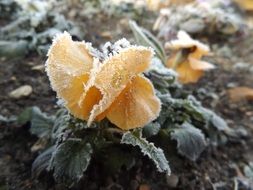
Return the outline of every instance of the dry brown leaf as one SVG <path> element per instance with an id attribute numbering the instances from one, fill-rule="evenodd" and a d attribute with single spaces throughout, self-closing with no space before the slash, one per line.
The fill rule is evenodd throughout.
<path id="1" fill-rule="evenodd" d="M 245 87 L 234 87 L 236 88 L 229 89 L 228 92 L 229 96 L 231 101 L 236 102 L 243 100 L 251 100 L 252 102 L 253 98 L 253 88 Z"/>

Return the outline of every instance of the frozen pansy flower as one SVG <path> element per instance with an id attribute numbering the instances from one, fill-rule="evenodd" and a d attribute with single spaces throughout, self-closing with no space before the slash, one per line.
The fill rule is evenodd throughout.
<path id="1" fill-rule="evenodd" d="M 183 31 L 179 31 L 177 37 L 179 38 L 176 40 L 174 40 L 165 44 L 165 48 L 172 50 L 172 55 L 167 62 L 167 66 L 176 70 L 179 75 L 179 79 L 182 83 L 186 83 L 197 82 L 199 79 L 204 73 L 204 71 L 215 68 L 213 67 L 215 66 L 207 62 L 201 60 L 202 57 L 206 55 L 210 54 L 210 52 L 209 47 L 202 43 L 196 40 L 193 40 L 187 33 Z"/>
<path id="2" fill-rule="evenodd" d="M 84 42 L 74 42 L 69 34 L 65 32 L 57 37 L 54 41 L 48 53 L 47 68 L 47 72 L 53 89 L 56 91 L 59 98 L 63 99 L 68 110 L 76 117 L 88 121 L 88 126 L 94 121 L 99 121 L 106 117 L 111 122 L 121 129 L 125 130 L 142 127 L 156 118 L 159 114 L 161 105 L 160 100 L 156 97 L 152 83 L 146 78 L 142 74 L 149 66 L 154 52 L 148 48 L 140 46 L 134 46 L 130 45 L 124 48 L 118 48 L 118 52 L 111 54 L 103 60 L 99 60 L 96 56 L 90 54 L 92 47 L 88 44 Z"/>

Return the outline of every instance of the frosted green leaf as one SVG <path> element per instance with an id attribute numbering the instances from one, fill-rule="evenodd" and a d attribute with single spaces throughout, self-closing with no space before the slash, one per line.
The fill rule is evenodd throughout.
<path id="1" fill-rule="evenodd" d="M 201 131 L 190 124 L 186 122 L 179 127 L 172 130 L 174 131 L 171 133 L 171 137 L 172 139 L 177 141 L 177 148 L 179 153 L 184 156 L 188 158 L 193 161 L 195 161 L 206 147 L 206 144 L 205 137 Z"/>
<path id="2" fill-rule="evenodd" d="M 160 124 L 157 122 L 152 122 L 148 124 L 143 128 L 143 133 L 145 137 L 149 138 L 150 137 L 158 134 L 161 128 Z"/>
<path id="3" fill-rule="evenodd" d="M 31 119 L 31 113 L 33 108 L 31 107 L 29 107 L 25 109 L 17 116 L 17 122 L 19 125 L 23 125 L 30 121 Z"/>
<path id="4" fill-rule="evenodd" d="M 32 170 L 33 176 L 36 176 L 37 177 L 44 171 L 48 168 L 52 155 L 52 154 L 55 150 L 55 146 L 53 146 L 47 149 L 36 158 L 32 165 Z"/>
<path id="5" fill-rule="evenodd" d="M 0 57 L 12 58 L 25 56 L 25 55 L 28 51 L 28 42 L 27 42 L 24 40 L 21 40 L 17 41 L 0 41 Z"/>
<path id="6" fill-rule="evenodd" d="M 80 180 L 83 175 L 83 173 L 87 168 L 90 162 L 92 153 L 93 152 L 92 148 L 90 144 L 85 142 L 80 139 L 68 139 L 68 140 L 58 146 L 56 150 L 53 154 L 53 155 L 49 169 L 54 169 L 54 177 L 57 179 L 70 179 L 75 181 L 76 182 Z"/>
<path id="7" fill-rule="evenodd" d="M 160 59 L 156 57 L 155 56 L 152 60 L 152 63 L 149 69 L 145 74 L 152 82 L 155 87 L 156 90 L 158 90 L 162 92 L 168 92 L 169 89 L 168 88 L 174 84 L 177 76 L 177 73 L 171 69 L 166 68 L 162 63 Z"/>
<path id="8" fill-rule="evenodd" d="M 23 111 L 20 114 L 17 118 L 17 124 L 22 125 L 26 124 L 27 122 L 31 122 L 30 132 L 35 135 L 36 135 L 41 138 L 44 137 L 49 137 L 49 136 L 51 133 L 54 123 L 54 117 L 50 116 L 48 116 L 39 109 L 39 108 L 35 106 L 33 107 L 29 107 L 27 108 Z"/>
<path id="9" fill-rule="evenodd" d="M 250 179 L 253 180 L 253 162 L 250 162 L 249 164 L 245 166 L 243 171 L 244 171 L 245 176 Z"/>
<path id="10" fill-rule="evenodd" d="M 161 44 L 156 38 L 155 36 L 154 36 L 148 31 L 140 27 L 133 21 L 129 21 L 129 25 L 135 37 L 138 44 L 141 45 L 149 47 L 152 47 L 155 51 L 157 55 L 158 58 L 160 58 L 164 65 L 166 61 L 166 56 L 163 48 Z"/>
<path id="11" fill-rule="evenodd" d="M 35 135 L 36 135 L 41 138 L 44 137 L 48 137 L 52 134 L 51 133 L 54 123 L 54 117 L 50 117 L 46 115 L 47 114 L 41 112 L 41 110 L 37 107 L 33 107 L 31 110 L 31 125 L 30 132 Z"/>
<path id="12" fill-rule="evenodd" d="M 150 158 L 155 164 L 159 172 L 166 172 L 168 176 L 169 174 L 170 176 L 171 171 L 167 160 L 162 149 L 155 147 L 155 145 L 154 144 L 149 142 L 144 138 L 142 136 L 142 130 L 138 129 L 139 130 L 129 131 L 123 134 L 121 141 L 121 143 L 130 145 L 137 146 L 141 149 L 142 153 Z"/>

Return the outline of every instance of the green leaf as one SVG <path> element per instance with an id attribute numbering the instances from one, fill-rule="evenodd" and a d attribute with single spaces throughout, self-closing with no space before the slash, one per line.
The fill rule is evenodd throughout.
<path id="1" fill-rule="evenodd" d="M 193 161 L 195 161 L 206 147 L 206 143 L 205 138 L 202 132 L 201 131 L 190 124 L 185 122 L 180 127 L 176 128 L 174 128 L 172 134 L 171 132 L 171 137 L 172 139 L 177 141 L 177 148 L 179 153 L 184 156 L 188 158 Z"/>
<path id="2" fill-rule="evenodd" d="M 35 160 L 32 165 L 32 170 L 33 176 L 34 176 L 38 177 L 43 171 L 47 170 L 50 163 L 50 162 L 52 155 L 52 154 L 55 150 L 55 146 L 53 146 L 49 148 L 39 155 Z"/>
<path id="3" fill-rule="evenodd" d="M 166 57 L 165 52 L 160 42 L 148 31 L 140 27 L 133 21 L 129 21 L 129 25 L 136 39 L 138 44 L 141 45 L 149 47 L 152 47 L 155 51 L 158 57 L 163 63 L 164 65 L 166 62 Z"/>
<path id="4" fill-rule="evenodd" d="M 219 131 L 224 131 L 229 130 L 229 128 L 227 124 L 223 118 L 222 118 L 212 111 L 208 109 L 203 107 L 200 102 L 196 100 L 193 96 L 188 96 L 188 101 L 192 102 L 191 103 L 191 107 L 197 112 L 202 115 L 202 116 L 208 125 L 209 128 L 209 125 Z M 195 114 L 197 114 L 196 112 Z M 196 117 L 198 117 L 197 115 Z"/>
<path id="5" fill-rule="evenodd" d="M 155 147 L 155 145 L 154 144 L 149 142 L 144 138 L 142 136 L 142 130 L 138 129 L 139 130 L 129 131 L 123 134 L 121 141 L 121 143 L 125 144 L 129 144 L 134 146 L 138 146 L 141 150 L 143 154 L 149 157 L 155 164 L 159 172 L 166 172 L 168 176 L 169 174 L 170 176 L 171 171 L 167 160 L 162 149 Z"/>
<path id="6" fill-rule="evenodd" d="M 143 128 L 143 135 L 147 138 L 149 138 L 150 137 L 158 134 L 161 128 L 160 124 L 157 122 L 152 122 L 148 124 Z"/>
<path id="7" fill-rule="evenodd" d="M 173 106 L 177 108 L 181 108 L 185 109 L 186 113 L 190 115 L 190 116 L 196 120 L 200 121 L 204 121 L 204 118 L 202 113 L 200 107 L 203 107 L 201 106 L 197 107 L 191 100 L 187 99 L 174 99 L 173 102 L 174 105 Z"/>
<path id="8" fill-rule="evenodd" d="M 30 107 L 25 109 L 17 118 L 17 122 L 19 125 L 23 125 L 30 121 L 31 123 L 30 132 L 35 135 L 36 135 L 41 138 L 45 137 L 48 138 L 51 134 L 54 122 L 54 117 L 50 117 L 43 113 L 41 111 L 38 107 L 34 106 L 35 107 Z"/>
<path id="9" fill-rule="evenodd" d="M 56 114 L 55 117 L 54 123 L 52 131 L 52 138 L 55 139 L 59 138 L 63 133 L 65 129 L 69 127 L 70 123 L 71 117 L 67 110 L 64 108 L 60 109 L 59 109 Z"/>
<path id="10" fill-rule="evenodd" d="M 174 84 L 177 76 L 177 73 L 171 69 L 166 68 L 162 63 L 157 57 L 155 57 L 152 59 L 152 63 L 149 69 L 145 74 L 152 82 L 155 87 L 155 89 L 160 91 L 161 92 L 165 92 L 169 90 L 168 88 Z"/>
<path id="11" fill-rule="evenodd" d="M 13 122 L 14 122 L 18 119 L 14 116 L 8 117 L 6 117 L 0 114 L 0 123 L 4 123 L 7 124 Z"/>
<path id="12" fill-rule="evenodd" d="M 244 166 L 244 170 L 243 168 L 245 176 L 250 179 L 253 180 L 253 162 L 250 162 L 249 165 Z"/>
<path id="13" fill-rule="evenodd" d="M 76 182 L 80 180 L 83 175 L 83 173 L 87 168 L 90 162 L 92 153 L 93 152 L 92 148 L 90 144 L 85 142 L 80 139 L 68 139 L 68 140 L 59 145 L 53 155 L 50 166 L 49 167 L 50 169 L 54 169 L 54 177 L 57 179 L 68 179 L 73 180 Z"/>
<path id="14" fill-rule="evenodd" d="M 51 134 L 52 129 L 54 124 L 54 117 L 50 117 L 46 115 L 47 114 L 41 112 L 41 110 L 37 107 L 33 107 L 31 110 L 31 125 L 30 132 L 35 135 L 36 135 L 41 138 L 44 137 L 45 137 L 49 138 Z"/>
<path id="15" fill-rule="evenodd" d="M 209 120 L 213 127 L 215 127 L 218 131 L 222 131 L 229 130 L 229 128 L 227 124 L 224 119 L 219 116 L 210 110 L 207 110 L 206 108 L 206 114 L 208 111 L 209 115 Z"/>
<path id="16" fill-rule="evenodd" d="M 23 125 L 30 121 L 31 121 L 31 117 L 32 107 L 28 107 L 30 108 L 27 108 L 20 113 L 17 118 L 17 122 L 19 125 Z"/>
<path id="17" fill-rule="evenodd" d="M 11 59 L 9 58 L 21 57 L 25 56 L 25 55 L 28 51 L 28 42 L 24 40 L 21 40 L 17 41 L 0 41 L 0 57 L 5 57 Z"/>

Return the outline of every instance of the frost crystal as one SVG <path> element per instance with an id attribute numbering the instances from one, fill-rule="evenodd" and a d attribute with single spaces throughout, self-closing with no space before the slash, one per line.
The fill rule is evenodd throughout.
<path id="1" fill-rule="evenodd" d="M 103 47 L 102 46 L 102 51 L 105 58 L 108 58 L 117 54 L 123 49 L 124 49 L 130 46 L 130 42 L 124 38 L 121 39 L 117 41 L 113 44 L 109 42 L 105 43 Z"/>

